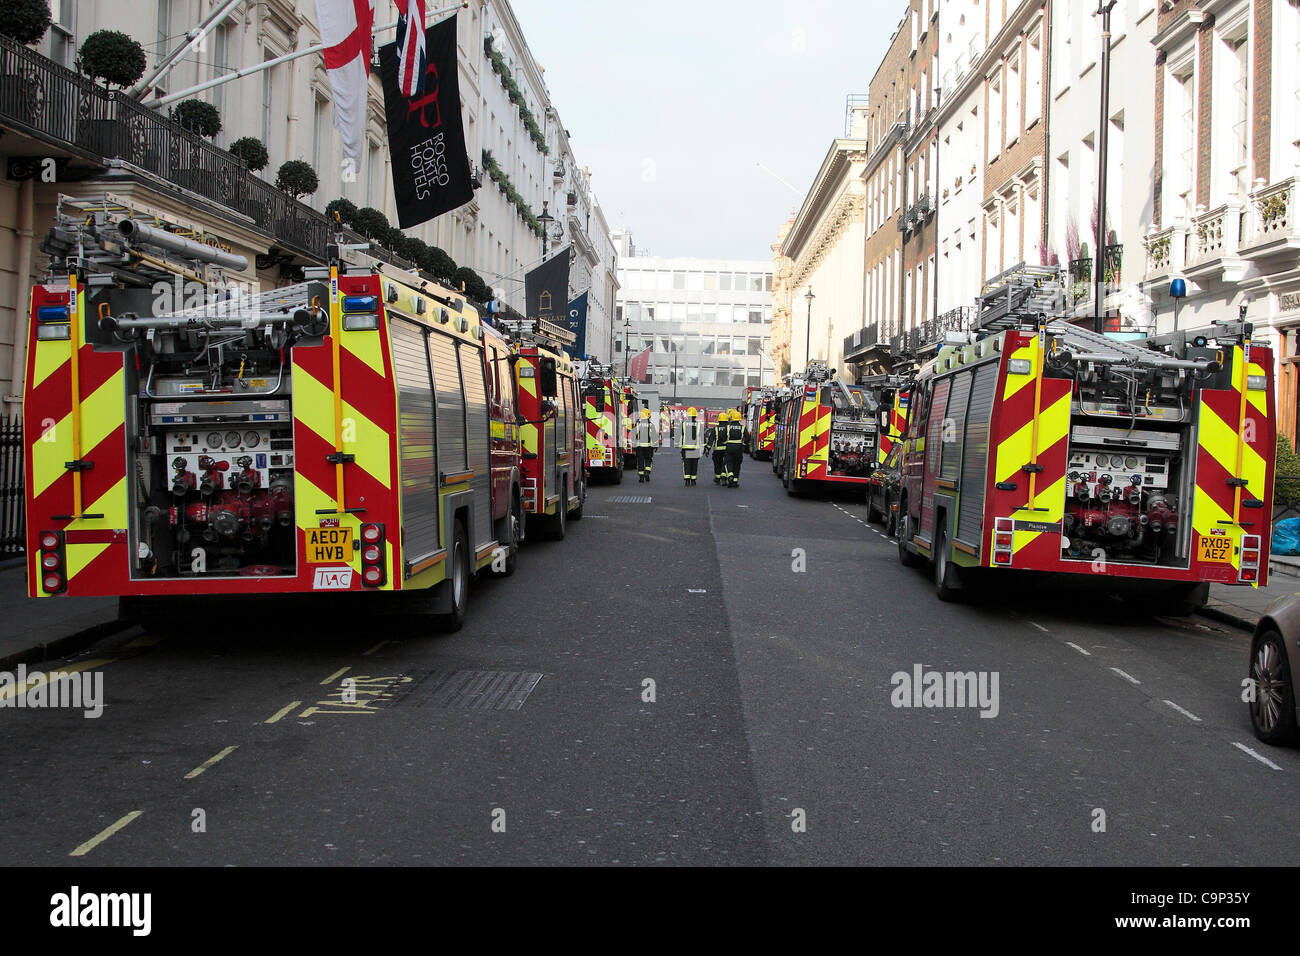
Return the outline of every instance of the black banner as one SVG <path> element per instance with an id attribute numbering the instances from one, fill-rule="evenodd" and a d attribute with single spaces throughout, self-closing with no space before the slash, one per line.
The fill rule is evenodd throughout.
<path id="1" fill-rule="evenodd" d="M 452 16 L 426 29 L 427 68 L 424 93 L 412 100 L 402 96 L 399 86 L 397 43 L 390 43 L 379 49 L 395 198 L 400 228 L 410 228 L 469 202 L 474 194 L 461 117 L 456 46 L 456 15 Z"/>
<path id="2" fill-rule="evenodd" d="M 566 247 L 525 275 L 526 319 L 541 319 L 554 323 L 562 328 L 568 328 L 568 311 L 569 251 Z"/>

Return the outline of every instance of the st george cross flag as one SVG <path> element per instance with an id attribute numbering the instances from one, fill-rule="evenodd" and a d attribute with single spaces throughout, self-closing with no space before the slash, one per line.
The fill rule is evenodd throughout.
<path id="1" fill-rule="evenodd" d="M 424 91 L 424 80 L 426 72 L 425 33 L 426 0 L 399 0 L 399 6 L 404 5 L 404 12 L 399 16 L 397 35 L 399 54 L 398 72 L 399 78 L 399 88 L 403 96 L 412 99 Z"/>
<path id="2" fill-rule="evenodd" d="M 335 115 L 334 124 L 340 133 L 345 161 L 351 161 L 354 174 L 360 170 L 363 149 L 374 16 L 374 0 L 316 0 L 317 17 L 324 46 L 324 60 L 330 82 Z"/>

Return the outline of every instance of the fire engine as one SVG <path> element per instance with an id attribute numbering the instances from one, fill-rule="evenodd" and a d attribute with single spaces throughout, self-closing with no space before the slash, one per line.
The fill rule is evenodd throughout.
<path id="1" fill-rule="evenodd" d="M 579 390 L 574 366 L 562 348 L 573 343 L 574 332 L 543 319 L 503 320 L 500 324 L 514 348 L 522 446 L 520 471 L 524 514 L 541 521 L 552 539 L 564 538 L 568 520 L 581 521 L 586 494 L 586 421 L 578 400 Z"/>
<path id="2" fill-rule="evenodd" d="M 622 465 L 624 470 L 636 469 L 636 454 L 633 439 L 633 428 L 638 408 L 636 390 L 634 380 L 619 380 L 620 391 L 619 408 L 622 423 L 621 430 Z"/>
<path id="3" fill-rule="evenodd" d="M 1250 324 L 1221 320 L 1209 328 L 1126 342 L 1059 321 L 1062 283 L 1058 269 L 1021 265 L 992 280 L 981 297 L 977 332 L 943 348 L 920 371 L 912 391 L 902 463 L 899 556 L 905 566 L 931 560 L 938 597 L 950 600 L 976 569 L 1006 569 L 1098 575 L 1120 590 L 1145 590 L 1153 605 L 1182 614 L 1205 602 L 1210 582 L 1256 586 L 1266 583 L 1275 449 L 1271 350 L 1252 344 Z"/>
<path id="4" fill-rule="evenodd" d="M 768 460 L 772 458 L 776 431 L 776 390 L 773 386 L 751 387 L 747 390 L 746 403 L 746 426 L 751 437 L 749 451 L 754 460 Z"/>
<path id="5" fill-rule="evenodd" d="M 793 380 L 788 395 L 783 399 L 779 414 L 780 443 L 773 460 L 777 473 L 789 493 L 794 495 L 818 483 L 843 484 L 865 484 L 877 461 L 878 401 L 874 392 L 836 380 L 834 371 L 823 362 L 813 361 L 799 378 Z"/>
<path id="6" fill-rule="evenodd" d="M 510 347 L 459 294 L 377 260 L 345 264 L 336 245 L 330 266 L 305 269 L 303 283 L 213 301 L 226 268 L 240 272 L 247 264 L 114 203 L 88 204 L 61 200 L 56 225 L 44 247 L 52 258 L 48 280 L 32 288 L 24 402 L 29 592 L 35 598 L 120 595 L 127 614 L 146 611 L 168 596 L 366 592 L 378 609 L 431 613 L 453 630 L 464 622 L 471 576 L 482 569 L 511 574 L 524 527 L 520 440 Z M 197 278 L 202 292 L 187 308 L 159 308 L 168 298 L 157 294 L 183 275 Z M 523 393 L 546 382 L 529 379 Z"/>
<path id="7" fill-rule="evenodd" d="M 624 467 L 624 456 L 620 437 L 624 430 L 624 412 L 625 402 L 620 385 L 609 367 L 592 362 L 588 366 L 581 387 L 585 417 L 586 437 L 585 461 L 591 480 L 604 478 L 615 483 L 621 483 Z"/>

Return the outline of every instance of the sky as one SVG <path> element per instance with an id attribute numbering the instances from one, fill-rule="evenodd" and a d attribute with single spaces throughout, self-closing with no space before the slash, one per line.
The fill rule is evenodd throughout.
<path id="1" fill-rule="evenodd" d="M 662 0 L 510 0 L 526 39 L 539 64 L 579 165 L 591 168 L 593 189 L 611 228 L 629 228 L 640 255 L 769 260 L 781 224 L 800 204 L 834 138 L 844 136 L 847 94 L 863 94 L 909 4 L 905 0 Z"/>

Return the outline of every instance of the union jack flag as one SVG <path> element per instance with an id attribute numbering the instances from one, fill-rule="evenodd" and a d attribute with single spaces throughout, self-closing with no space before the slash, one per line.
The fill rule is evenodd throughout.
<path id="1" fill-rule="evenodd" d="M 405 0 L 405 11 L 399 16 L 397 38 L 399 53 L 398 74 L 400 91 L 407 98 L 414 98 L 424 91 L 426 68 L 425 31 L 426 0 Z"/>

